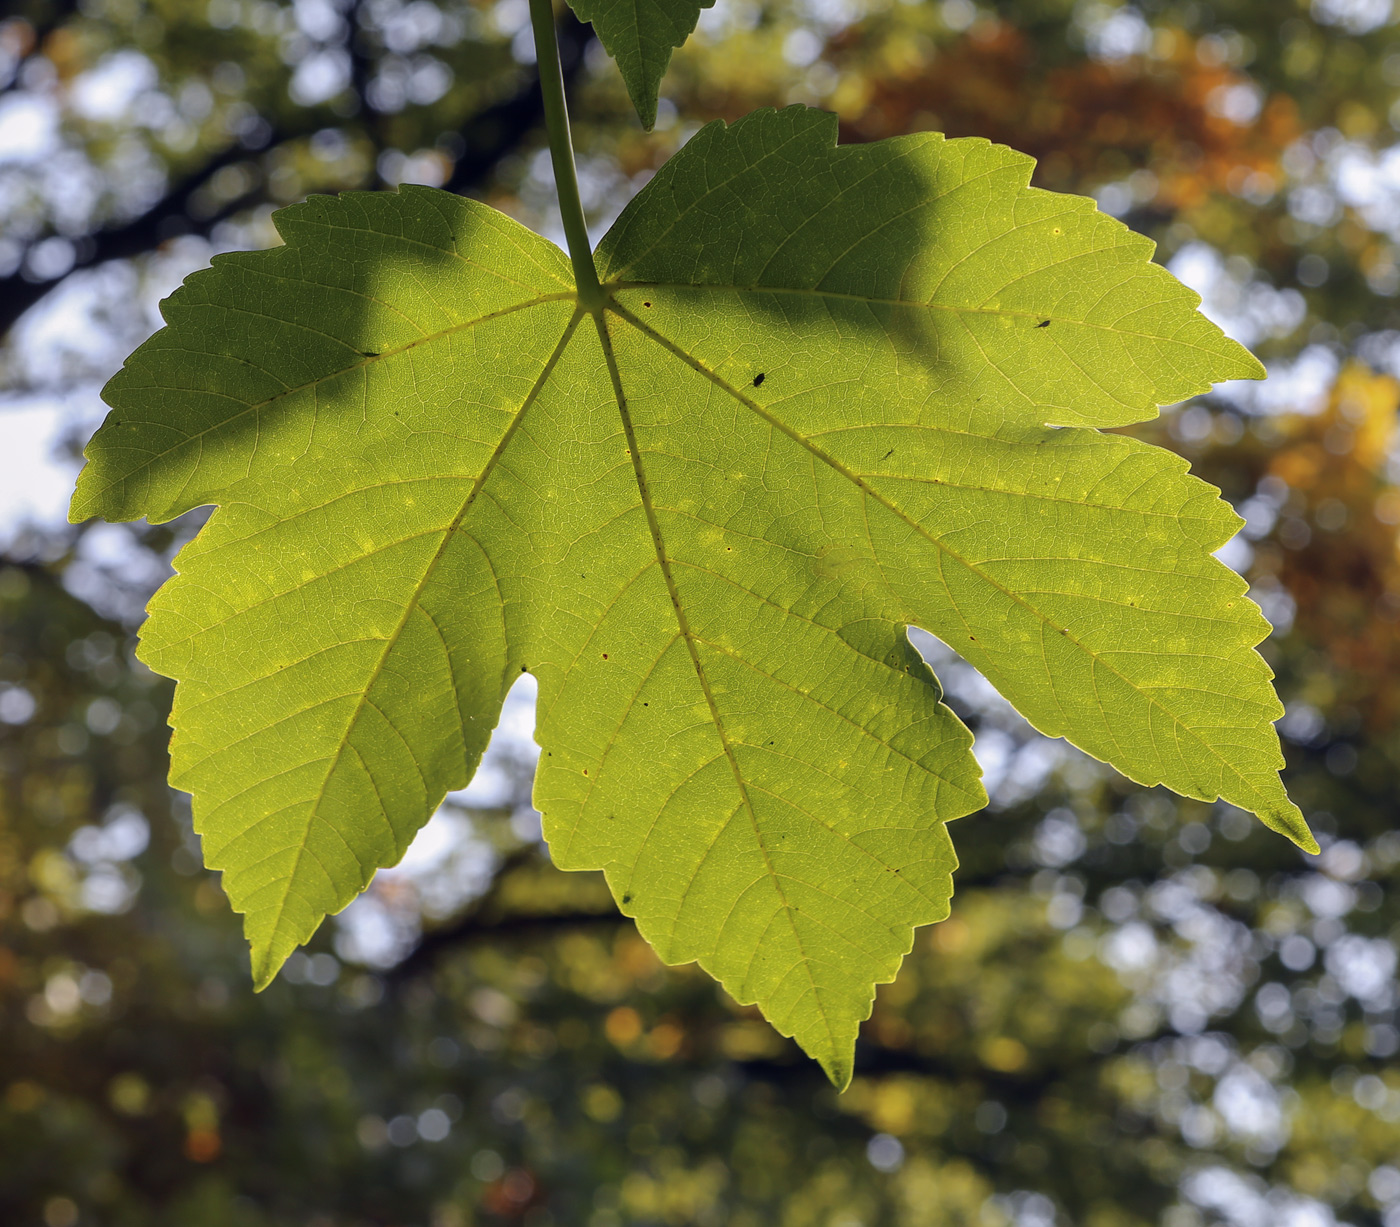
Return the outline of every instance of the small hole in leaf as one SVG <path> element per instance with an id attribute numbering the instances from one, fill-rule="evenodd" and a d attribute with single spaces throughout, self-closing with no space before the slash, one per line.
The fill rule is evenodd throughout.
<path id="1" fill-rule="evenodd" d="M 757 387 L 762 385 L 766 377 L 765 373 L 761 372 L 753 378 L 753 386 Z"/>

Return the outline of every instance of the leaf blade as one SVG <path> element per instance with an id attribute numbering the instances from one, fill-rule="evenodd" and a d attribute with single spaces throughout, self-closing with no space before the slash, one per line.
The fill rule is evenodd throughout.
<path id="1" fill-rule="evenodd" d="M 250 931 L 260 985 L 293 947 L 397 857 L 444 793 L 470 777 L 510 681 L 528 669 L 539 681 L 536 803 L 558 864 L 603 870 L 619 903 L 668 962 L 697 961 L 846 1083 L 857 1026 L 912 944 L 914 927 L 946 916 L 955 859 L 945 823 L 985 803 L 969 738 L 905 634 L 917 624 L 962 651 L 1035 723 L 1147 782 L 1247 805 L 1305 847 L 1311 837 L 1278 781 L 1277 702 L 1254 646 L 1268 629 L 1238 580 L 1211 557 L 1238 520 L 1175 456 L 1093 428 L 1128 421 L 1258 364 L 1195 312 L 1198 299 L 1149 262 L 1150 245 L 1084 203 L 1027 189 L 1028 161 L 982 142 L 917 138 L 839 150 L 831 120 L 797 109 L 703 130 L 627 209 L 600 248 L 609 302 L 591 321 L 577 310 L 563 253 L 481 207 L 426 190 L 313 204 L 284 214 L 286 248 L 223 262 L 168 304 L 169 324 L 111 384 L 112 418 L 94 442 L 73 512 L 167 517 L 204 502 L 219 504 L 142 631 L 144 659 L 178 679 L 172 781 L 194 792 L 197 824 Z"/>
<path id="2" fill-rule="evenodd" d="M 675 49 L 681 46 L 695 29 L 701 11 L 712 6 L 715 0 L 568 0 L 578 19 L 592 25 L 604 47 L 617 63 L 632 102 L 644 127 L 650 131 L 655 124 L 660 86 Z"/>
<path id="3" fill-rule="evenodd" d="M 474 204 L 412 191 L 400 199 L 340 197 L 282 215 L 288 246 L 191 278 L 195 301 L 167 305 L 173 325 L 112 381 L 113 418 L 89 447 L 94 458 L 75 497 L 74 513 L 173 515 L 211 497 L 222 504 L 177 561 L 178 576 L 157 594 L 142 632 L 141 659 L 177 680 L 171 782 L 193 794 L 195 826 L 236 910 L 244 913 L 257 988 L 268 983 L 289 952 L 366 887 L 376 868 L 395 863 L 445 792 L 464 785 L 482 752 L 505 693 L 505 638 L 500 612 L 478 598 L 484 580 L 458 528 L 549 365 L 519 341 L 538 329 L 531 313 L 551 315 L 562 347 L 573 304 L 561 290 L 553 249 Z M 296 348 L 268 335 L 226 335 L 218 359 L 202 367 L 187 360 L 192 342 L 214 340 L 199 310 L 205 302 L 252 317 L 270 275 L 283 284 L 273 320 L 295 324 Z M 424 353 L 458 369 L 478 367 L 476 421 L 464 430 L 427 402 L 405 421 L 403 390 L 425 391 Z M 400 286 L 347 285 L 335 240 L 369 248 L 377 241 L 397 252 Z M 434 238 L 457 302 L 446 309 L 414 290 L 428 236 Z M 455 246 L 483 228 L 505 235 L 494 271 L 459 256 Z M 267 398 L 230 396 L 217 386 L 230 365 L 281 391 Z M 383 306 L 377 317 L 336 311 L 324 283 L 337 275 L 345 297 Z M 136 448 L 136 463 L 111 437 L 134 433 L 131 416 L 145 411 L 145 438 L 177 445 Z M 181 441 L 183 419 L 203 413 L 209 445 Z M 319 256 L 318 274 L 296 282 L 283 271 Z M 334 342 L 307 354 L 309 333 Z M 511 387 L 523 401 L 510 413 Z"/>
<path id="4" fill-rule="evenodd" d="M 1037 424 L 1111 426 L 1155 417 L 1158 407 L 1210 389 L 1200 358 L 1210 359 L 1215 379 L 1262 376 L 1259 361 L 1198 313 L 1199 297 L 1149 260 L 1152 243 L 1094 209 L 1092 201 L 1030 189 L 1031 158 L 971 137 L 950 141 L 930 133 L 856 146 L 835 146 L 836 117 L 795 107 L 755 113 L 731 125 L 709 124 L 638 194 L 598 246 L 599 276 L 610 285 L 709 287 L 714 295 L 745 296 L 749 310 L 776 321 L 815 317 L 819 307 L 842 302 L 880 313 L 886 330 L 905 342 L 905 352 L 930 351 L 947 364 L 985 365 L 985 386 L 968 386 L 969 394 L 996 396 L 999 411 Z M 1093 374 L 1066 368 L 1058 332 L 1067 328 L 1096 340 L 1080 346 L 1094 362 Z M 1154 304 L 1172 312 L 1169 325 L 1143 333 L 1140 314 Z M 1074 273 L 1054 276 L 1072 260 Z M 1080 275 L 1088 261 L 1094 276 Z"/>
<path id="5" fill-rule="evenodd" d="M 1156 412 L 1156 405 L 1209 387 L 1211 376 L 1254 374 L 1258 363 L 1195 311 L 1200 299 L 1147 260 L 1151 245 L 1091 208 L 1026 188 L 1029 160 L 978 142 L 910 139 L 850 150 L 836 149 L 830 120 L 791 110 L 706 128 L 658 177 L 654 202 L 645 188 L 599 249 L 603 274 L 622 308 L 728 387 L 761 366 L 765 383 L 752 392 L 822 459 L 860 485 L 852 439 L 879 426 L 907 472 L 919 469 L 964 541 L 984 519 L 992 527 L 970 561 L 947 535 L 899 507 L 875 461 L 870 488 L 909 531 L 922 534 L 943 567 L 964 569 L 972 586 L 957 596 L 945 575 L 920 587 L 901 574 L 907 617 L 963 652 L 1042 732 L 1066 737 L 1141 783 L 1165 783 L 1186 795 L 1233 800 L 1309 851 L 1316 845 L 1276 776 L 1283 763 L 1272 721 L 1281 715 L 1265 663 L 1251 650 L 1269 631 L 1238 578 L 1209 556 L 1238 526 L 1238 518 L 1164 452 L 1059 425 L 1114 425 Z M 997 555 L 1011 509 L 989 516 L 950 504 L 949 483 L 982 464 L 1004 477 L 1028 456 L 1040 464 L 1067 438 L 1095 439 L 1131 467 L 1157 466 L 1151 481 L 1179 504 L 1215 508 L 1184 540 L 1148 533 L 1171 585 L 1197 584 L 1194 596 L 1233 637 L 1211 668 L 1216 692 L 1191 693 L 1190 647 L 1199 637 L 1157 629 L 1163 653 L 1176 652 L 1176 670 L 1163 676 L 1160 658 L 1125 664 L 1148 632 L 1140 602 L 1162 596 L 1113 573 L 1130 566 L 1145 525 L 1118 523 L 1116 553 L 1086 524 L 1066 538 L 1062 514 L 1051 532 L 1022 532 L 1020 573 L 998 580 Z M 1016 594 L 1041 582 L 1076 585 L 1087 603 L 1101 588 L 1118 608 L 1119 629 L 1094 649 L 1074 636 L 1069 617 Z M 1122 693 L 1111 714 L 1098 702 L 1065 706 L 1056 691 L 1077 671 L 1083 694 L 1104 685 Z M 901 335 L 895 312 L 956 316 L 961 329 Z M 867 258 L 872 239 L 915 215 L 929 230 Z M 842 338 L 842 357 L 813 357 L 809 337 L 833 325 Z M 1053 486 L 1073 481 L 1077 455 L 1035 480 Z M 958 602 L 1002 601 L 999 614 L 966 619 Z M 1138 711 L 1130 746 L 1115 731 L 1125 703 Z M 958 214 L 974 218 L 975 244 L 958 237 Z M 1105 374 L 1126 369 L 1142 377 L 1112 389 Z M 1158 738 L 1190 739 L 1195 751 L 1168 751 Z M 824 219 L 827 239 L 794 242 Z M 1047 281 L 1045 271 L 1069 267 L 1074 276 Z M 1028 250 L 1021 240 L 1054 222 Z M 1106 350 L 1096 334 L 1112 334 L 1117 347 Z M 1044 667 L 1049 650 L 1061 660 L 1057 670 Z M 862 387 L 840 369 L 860 368 Z M 982 363 L 967 360 L 969 338 Z M 737 208 L 752 225 L 732 224 Z M 954 283 L 972 277 L 975 293 Z"/>
<path id="6" fill-rule="evenodd" d="M 535 795 L 557 863 L 566 868 L 603 868 L 624 908 L 667 962 L 699 961 L 741 1002 L 759 1001 L 768 1019 L 820 1061 L 839 1086 L 848 1081 L 856 1024 L 869 1013 L 875 982 L 891 979 L 912 942 L 912 926 L 945 917 L 954 860 L 943 823 L 985 803 L 967 733 L 942 703 L 934 679 L 874 597 L 844 600 L 836 575 L 811 575 L 810 557 L 841 544 L 819 520 L 755 566 L 741 561 L 754 539 L 736 530 L 684 531 L 683 516 L 705 513 L 689 496 L 689 470 L 712 464 L 713 443 L 690 429 L 688 408 L 709 394 L 705 384 L 662 374 L 670 355 L 609 322 L 614 398 L 622 407 L 629 467 L 636 474 L 632 557 L 651 553 L 649 615 L 633 612 L 610 636 L 541 668 L 538 738 L 544 748 Z M 774 657 L 799 618 L 787 605 L 810 604 L 806 642 L 822 665 L 821 677 L 798 676 Z M 826 924 L 808 904 L 819 894 L 852 920 L 849 934 L 829 933 L 814 952 L 810 932 Z M 594 700 L 636 656 L 636 687 L 600 708 Z M 783 570 L 778 554 L 800 553 L 758 617 L 759 598 L 740 579 L 773 587 Z M 841 706 L 891 689 L 901 692 L 843 713 Z M 612 732 L 606 713 L 620 709 L 633 727 Z M 872 770 L 896 796 L 860 784 Z M 758 497 L 753 483 L 732 484 L 742 502 Z M 854 628 L 841 620 L 848 612 L 869 625 Z M 653 629 L 650 643 L 638 643 L 639 626 Z M 726 583 L 730 600 L 716 600 L 712 590 Z M 753 448 L 732 443 L 736 459 Z M 715 575 L 726 558 L 731 574 Z"/>

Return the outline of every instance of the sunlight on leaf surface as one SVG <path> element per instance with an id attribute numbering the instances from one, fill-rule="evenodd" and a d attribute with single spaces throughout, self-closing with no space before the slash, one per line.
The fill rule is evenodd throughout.
<path id="1" fill-rule="evenodd" d="M 1222 379 L 1259 375 L 1258 362 L 1197 312 L 1198 297 L 1150 262 L 1152 245 L 1082 199 L 1027 189 L 1031 160 L 988 142 L 924 135 L 837 149 L 835 117 L 796 107 L 704 128 L 626 209 L 597 253 L 609 301 L 598 317 L 577 311 L 563 253 L 489 208 L 430 188 L 313 199 L 277 215 L 284 248 L 217 258 L 164 305 L 168 327 L 140 349 L 105 391 L 113 412 L 91 445 L 71 514 L 167 519 L 202 503 L 219 507 L 152 604 L 141 654 L 177 680 L 171 781 L 192 793 L 206 857 L 245 919 L 258 983 L 403 851 L 447 791 L 467 784 L 514 677 L 538 678 L 536 804 L 559 866 L 604 869 L 618 903 L 667 962 L 697 961 L 847 1083 L 857 1026 L 912 944 L 913 928 L 946 916 L 955 859 L 944 824 L 985 803 L 970 740 L 905 631 L 917 624 L 956 648 L 1043 732 L 1064 737 L 1138 781 L 1240 805 L 1307 848 L 1316 846 L 1279 781 L 1278 704 L 1256 645 L 1269 630 L 1238 577 L 1211 557 L 1240 520 L 1171 453 L 1089 428 L 1137 421 Z"/>

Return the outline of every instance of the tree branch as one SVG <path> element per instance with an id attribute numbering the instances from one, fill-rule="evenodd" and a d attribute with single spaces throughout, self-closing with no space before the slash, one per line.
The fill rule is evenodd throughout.
<path id="1" fill-rule="evenodd" d="M 219 170 L 255 155 L 247 149 L 234 143 L 178 184 L 140 217 L 88 234 L 71 273 L 53 281 L 33 282 L 16 273 L 0 279 L 0 338 L 7 334 L 20 317 L 75 272 L 116 259 L 130 259 L 150 251 L 177 232 L 207 236 L 218 223 L 249 203 L 247 196 L 231 202 L 211 216 L 195 218 L 190 215 L 190 202 Z M 528 83 L 510 97 L 473 115 L 463 127 L 466 149 L 444 187 L 460 194 L 485 184 L 503 159 L 543 122 L 544 110 L 538 75 L 533 73 Z M 572 83 L 584 64 L 584 52 L 593 35 L 591 28 L 581 23 L 567 10 L 558 32 L 566 82 Z M 271 146 L 304 136 L 301 132 L 275 132 Z"/>
<path id="2" fill-rule="evenodd" d="M 612 906 L 598 910 L 577 909 L 551 913 L 505 913 L 500 907 L 506 882 L 515 874 L 541 862 L 538 850 L 532 845 L 515 851 L 502 862 L 487 889 L 453 921 L 426 933 L 407 957 L 385 973 L 384 978 L 388 984 L 400 984 L 433 969 L 439 959 L 457 948 L 487 937 L 527 937 L 567 929 L 629 923 L 628 919 Z"/>
<path id="3" fill-rule="evenodd" d="M 193 220 L 188 209 L 193 198 L 219 170 L 250 158 L 250 150 L 236 143 L 213 157 L 197 172 L 185 178 L 154 206 L 138 217 L 86 236 L 86 244 L 72 270 L 62 278 L 40 282 L 30 281 L 18 273 L 0 279 L 0 336 L 6 334 L 22 315 L 75 272 L 115 259 L 128 259 L 152 250 L 176 233 L 208 234 L 216 224 L 237 209 L 246 199 L 234 201 L 213 215 Z"/>

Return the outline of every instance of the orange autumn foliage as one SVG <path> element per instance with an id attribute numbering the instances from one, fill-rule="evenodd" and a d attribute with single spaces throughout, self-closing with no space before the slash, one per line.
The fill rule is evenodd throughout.
<path id="1" fill-rule="evenodd" d="M 1221 91 L 1246 84 L 1246 78 L 1227 66 L 1202 63 L 1194 40 L 1182 32 L 1164 32 L 1160 55 L 1109 63 L 1087 60 L 1044 69 L 1027 34 L 1003 21 L 980 23 L 958 42 L 886 65 L 863 76 L 861 86 L 834 100 L 842 116 L 842 141 L 869 141 L 916 130 L 941 130 L 951 136 L 978 135 L 1032 154 L 1038 159 L 1037 184 L 1060 190 L 1148 166 L 1158 178 L 1155 206 L 1169 210 L 1192 207 L 1213 193 L 1239 190 L 1253 173 L 1280 183 L 1279 158 L 1300 131 L 1296 104 L 1284 95 L 1268 98 L 1252 122 L 1240 124 L 1220 113 Z M 858 28 L 836 39 L 828 56 L 839 68 L 859 70 L 859 61 L 873 51 Z"/>
<path id="2" fill-rule="evenodd" d="M 1385 472 L 1395 434 L 1400 382 L 1357 363 L 1346 366 L 1333 387 L 1326 411 L 1313 416 L 1291 415 L 1278 421 L 1285 438 L 1268 459 L 1267 473 L 1287 483 L 1298 511 L 1306 515 L 1312 534 L 1301 547 L 1261 551 L 1260 563 L 1271 564 L 1297 604 L 1296 627 L 1310 645 L 1326 654 L 1339 677 L 1349 677 L 1360 692 L 1346 696 L 1374 729 L 1389 727 L 1397 713 L 1397 693 L 1392 681 L 1400 672 L 1400 491 Z"/>

